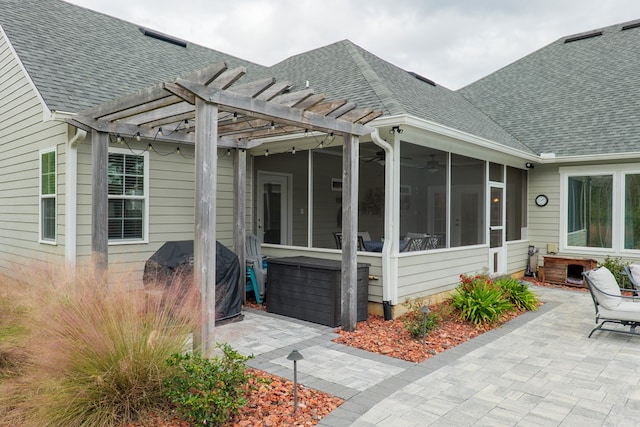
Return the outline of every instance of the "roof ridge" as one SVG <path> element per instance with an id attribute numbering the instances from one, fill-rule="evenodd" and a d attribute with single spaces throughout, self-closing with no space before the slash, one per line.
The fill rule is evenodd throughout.
<path id="1" fill-rule="evenodd" d="M 341 42 L 356 65 L 361 70 L 363 76 L 386 110 L 392 115 L 401 114 L 406 112 L 402 105 L 395 97 L 392 92 L 369 63 L 355 47 L 359 47 L 350 40 L 346 39 Z"/>

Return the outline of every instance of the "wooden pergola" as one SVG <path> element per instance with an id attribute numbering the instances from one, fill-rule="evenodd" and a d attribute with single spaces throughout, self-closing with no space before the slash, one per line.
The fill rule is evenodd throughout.
<path id="1" fill-rule="evenodd" d="M 245 249 L 246 151 L 266 143 L 264 139 L 312 131 L 342 135 L 344 142 L 343 148 L 342 275 L 342 327 L 354 331 L 356 324 L 358 157 L 359 137 L 373 131 L 366 124 L 383 113 L 370 109 L 357 109 L 355 104 L 344 100 L 327 100 L 323 94 L 315 94 L 310 88 L 293 92 L 291 84 L 270 78 L 242 84 L 235 84 L 246 72 L 244 67 L 229 69 L 226 63 L 221 63 L 113 100 L 80 112 L 67 122 L 92 133 L 92 261 L 96 269 L 106 274 L 108 266 L 108 199 L 107 166 L 110 135 L 138 136 L 143 139 L 195 145 L 194 282 L 200 287 L 202 296 L 202 328 L 195 338 L 203 354 L 209 354 L 214 343 L 215 301 L 217 148 L 235 148 L 234 175 L 234 248 L 241 266 L 245 266 Z M 163 128 L 176 131 L 164 133 Z"/>

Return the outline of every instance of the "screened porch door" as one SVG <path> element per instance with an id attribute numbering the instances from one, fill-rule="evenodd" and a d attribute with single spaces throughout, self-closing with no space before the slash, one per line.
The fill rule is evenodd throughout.
<path id="1" fill-rule="evenodd" d="M 257 223 L 258 239 L 263 243 L 286 244 L 291 244 L 291 193 L 290 189 L 292 177 L 288 174 L 281 174 L 270 172 L 258 171 L 257 206 Z"/>
<path id="2" fill-rule="evenodd" d="M 491 184 L 489 191 L 489 241 L 490 245 L 489 252 L 489 273 L 493 275 L 503 274 L 506 270 L 505 241 L 505 234 L 504 219 L 505 215 L 504 194 L 504 186 Z"/>

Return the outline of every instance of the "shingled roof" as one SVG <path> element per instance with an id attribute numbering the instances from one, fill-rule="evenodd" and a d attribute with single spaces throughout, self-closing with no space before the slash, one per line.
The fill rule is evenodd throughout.
<path id="1" fill-rule="evenodd" d="M 58 0 L 1 0 L 0 5 L 0 23 L 49 109 L 56 111 L 77 112 L 188 72 L 204 68 L 212 64 L 224 62 L 231 67 L 244 66 L 252 80 L 274 76 L 296 83 L 297 88 L 305 87 L 307 79 L 316 92 L 324 92 L 331 98 L 345 98 L 357 103 L 360 108 L 382 109 L 386 115 L 408 114 L 478 136 L 526 152 L 530 151 L 460 95 L 428 80 L 393 65 L 346 40 L 294 56 L 272 67 L 266 67 L 214 50 L 154 32 L 131 23 Z"/>
<path id="2" fill-rule="evenodd" d="M 167 37 L 155 32 L 144 33 L 140 26 L 58 0 L 0 0 L 0 24 L 50 110 L 70 112 L 76 112 L 109 100 L 210 65 L 225 62 L 231 67 L 245 66 L 253 81 L 268 76 L 266 67 L 188 42 Z"/>
<path id="3" fill-rule="evenodd" d="M 386 115 L 394 115 L 407 114 L 481 137 L 520 151 L 531 153 L 530 149 L 521 143 L 459 94 L 423 77 L 402 69 L 376 56 L 347 40 L 343 41 L 293 56 L 271 67 L 272 72 L 300 85 L 305 85 L 307 80 L 312 87 L 333 97 L 345 97 L 358 103 L 360 107 L 382 109 Z"/>
<path id="4" fill-rule="evenodd" d="M 458 91 L 465 97 L 513 135 L 538 153 L 554 153 L 558 156 L 587 155 L 640 152 L 640 129 L 638 125 L 640 116 L 640 21 L 633 21 L 562 38 Z"/>

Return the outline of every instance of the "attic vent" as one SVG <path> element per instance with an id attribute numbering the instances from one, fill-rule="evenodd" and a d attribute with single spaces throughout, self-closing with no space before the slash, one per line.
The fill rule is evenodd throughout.
<path id="1" fill-rule="evenodd" d="M 640 21 L 636 21 L 631 23 L 630 23 L 622 27 L 622 31 L 636 28 L 640 27 Z"/>
<path id="2" fill-rule="evenodd" d="M 436 85 L 436 83 L 429 79 L 418 74 L 414 72 L 407 72 L 411 75 L 417 79 L 430 85 L 435 87 Z"/>
<path id="3" fill-rule="evenodd" d="M 139 30 L 146 36 L 182 47 L 187 47 L 187 42 L 183 40 L 173 37 L 169 35 L 152 30 L 143 27 L 139 27 Z"/>
<path id="4" fill-rule="evenodd" d="M 595 32 L 580 34 L 575 36 L 569 37 L 564 40 L 564 43 L 568 43 L 586 39 L 595 37 L 603 35 L 602 31 L 597 31 Z"/>

